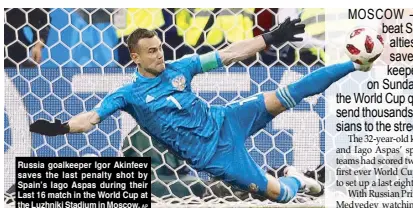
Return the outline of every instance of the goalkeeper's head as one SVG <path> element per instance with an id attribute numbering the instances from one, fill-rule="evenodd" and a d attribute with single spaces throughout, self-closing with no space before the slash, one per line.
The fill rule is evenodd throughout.
<path id="1" fill-rule="evenodd" d="M 162 48 L 162 42 L 158 37 L 156 32 L 154 31 L 141 28 L 138 28 L 131 33 L 127 40 L 127 42 L 131 58 L 138 66 L 139 72 L 143 73 L 144 76 L 150 77 L 154 77 L 161 73 L 165 69 L 165 65 L 164 56 Z"/>

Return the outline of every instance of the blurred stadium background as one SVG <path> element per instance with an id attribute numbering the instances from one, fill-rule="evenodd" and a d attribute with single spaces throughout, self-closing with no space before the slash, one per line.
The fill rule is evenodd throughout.
<path id="1" fill-rule="evenodd" d="M 287 43 L 281 46 L 269 48 L 248 60 L 198 76 L 192 81 L 193 88 L 199 97 L 211 105 L 221 105 L 244 98 L 259 92 L 273 90 L 298 79 L 324 65 L 324 9 L 265 9 L 259 8 L 237 9 L 199 8 L 183 9 L 5 9 L 5 128 L 4 132 L 5 140 L 5 190 L 12 194 L 14 179 L 14 157 L 21 156 L 54 157 L 61 156 L 82 156 L 86 154 L 94 154 L 104 157 L 129 156 L 152 156 L 152 200 L 157 203 L 178 204 L 201 203 L 254 202 L 256 197 L 228 188 L 221 183 L 215 182 L 205 174 L 196 172 L 143 132 L 130 116 L 118 112 L 87 133 L 53 137 L 42 136 L 29 133 L 29 123 L 41 118 L 49 120 L 58 119 L 66 121 L 74 115 L 92 109 L 106 94 L 122 84 L 136 68 L 130 59 L 126 45 L 126 38 L 135 28 L 140 27 L 156 30 L 164 43 L 165 60 L 176 60 L 186 54 L 203 53 L 222 48 L 232 42 L 256 36 L 274 27 L 287 16 L 300 17 L 307 26 L 304 43 Z M 301 170 L 320 168 L 324 161 L 324 133 L 325 101 L 322 94 L 307 99 L 291 110 L 280 115 L 264 129 L 247 139 L 246 146 L 257 163 L 275 175 L 286 165 L 295 165 Z"/>

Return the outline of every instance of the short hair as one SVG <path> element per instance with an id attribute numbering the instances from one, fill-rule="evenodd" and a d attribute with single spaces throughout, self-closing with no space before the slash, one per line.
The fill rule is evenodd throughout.
<path id="1" fill-rule="evenodd" d="M 142 28 L 137 28 L 131 33 L 127 39 L 127 43 L 128 47 L 130 53 L 135 52 L 135 54 L 138 50 L 138 42 L 140 39 L 147 38 L 151 38 L 155 36 L 157 36 L 157 34 L 155 31 Z"/>

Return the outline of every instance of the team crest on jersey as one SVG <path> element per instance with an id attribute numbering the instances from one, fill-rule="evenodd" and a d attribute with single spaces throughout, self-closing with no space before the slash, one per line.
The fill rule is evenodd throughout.
<path id="1" fill-rule="evenodd" d="M 186 85 L 186 80 L 184 76 L 182 75 L 180 75 L 172 79 L 172 86 L 176 88 L 177 90 L 182 91 L 185 89 Z"/>

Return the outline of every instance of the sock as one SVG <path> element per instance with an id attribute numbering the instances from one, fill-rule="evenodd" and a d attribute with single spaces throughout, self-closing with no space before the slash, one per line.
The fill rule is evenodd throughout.
<path id="1" fill-rule="evenodd" d="M 277 198 L 276 200 L 277 202 L 286 203 L 292 199 L 296 195 L 298 191 L 301 186 L 301 184 L 299 180 L 293 177 L 281 177 L 279 178 L 280 186 L 280 194 Z"/>
<path id="2" fill-rule="evenodd" d="M 286 109 L 292 108 L 299 103 L 303 99 L 310 96 L 324 92 L 330 85 L 355 70 L 353 62 L 349 61 L 344 63 L 327 66 L 319 69 L 307 75 L 301 79 L 294 83 L 290 84 L 284 88 L 277 88 L 276 95 L 284 107 L 288 108 Z"/>

